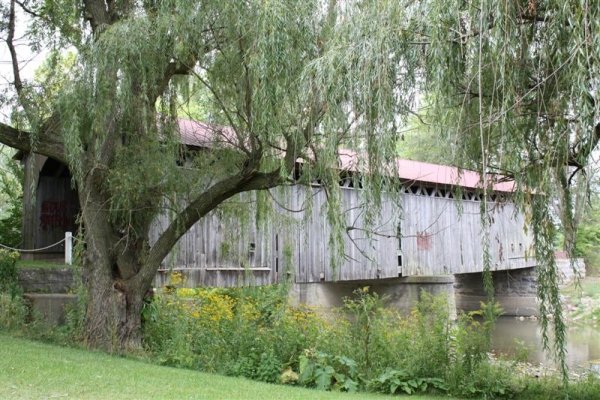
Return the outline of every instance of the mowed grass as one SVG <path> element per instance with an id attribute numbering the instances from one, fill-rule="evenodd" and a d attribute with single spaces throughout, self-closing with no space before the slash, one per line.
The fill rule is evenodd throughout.
<path id="1" fill-rule="evenodd" d="M 194 371 L 164 367 L 96 352 L 67 348 L 0 335 L 0 399 L 157 399 L 282 399 L 289 400 L 302 399 L 345 400 L 371 399 L 375 400 L 396 399 L 405 397 L 376 395 L 363 393 L 355 394 L 326 392 L 279 385 L 266 384 L 243 379 L 207 374 Z M 420 396 L 410 396 L 415 400 L 440 400 L 442 397 Z"/>
<path id="2" fill-rule="evenodd" d="M 63 262 L 59 261 L 33 260 L 17 260 L 16 264 L 18 269 L 57 269 L 72 268 L 72 266 L 68 265 Z"/>

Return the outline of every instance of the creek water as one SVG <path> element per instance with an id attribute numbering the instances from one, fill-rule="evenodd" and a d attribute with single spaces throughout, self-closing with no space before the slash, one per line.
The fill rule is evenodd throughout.
<path id="1" fill-rule="evenodd" d="M 537 364 L 554 365 L 552 358 L 542 350 L 542 330 L 538 320 L 527 319 L 521 320 L 514 317 L 500 317 L 497 322 L 492 340 L 495 353 L 515 356 L 524 349 L 529 362 Z M 591 326 L 574 326 L 568 327 L 567 338 L 567 362 L 570 368 L 587 368 L 600 366 L 600 328 Z"/>

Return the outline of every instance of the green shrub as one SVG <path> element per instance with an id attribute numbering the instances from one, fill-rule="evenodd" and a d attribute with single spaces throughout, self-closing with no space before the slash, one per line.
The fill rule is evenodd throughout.
<path id="1" fill-rule="evenodd" d="M 19 254 L 15 252 L 9 251 L 4 249 L 0 249 L 0 292 L 9 294 L 13 298 L 21 295 L 22 291 L 18 283 L 18 271 L 16 265 L 16 263 L 19 258 Z"/>
<path id="2" fill-rule="evenodd" d="M 513 398 L 520 390 L 514 376 L 507 366 L 491 364 L 490 362 L 478 362 L 472 367 L 468 373 L 465 370 L 455 366 L 451 367 L 446 381 L 448 385 L 449 393 L 455 396 L 465 398 L 475 398 L 494 399 Z"/>
<path id="3" fill-rule="evenodd" d="M 0 293 L 0 330 L 12 331 L 21 329 L 25 325 L 27 314 L 27 308 L 22 298 L 18 296 L 14 297 L 6 293 Z"/>
<path id="4" fill-rule="evenodd" d="M 321 390 L 337 390 L 351 392 L 357 391 L 359 386 L 359 379 L 357 367 L 357 363 L 352 359 L 342 356 L 333 356 L 325 353 L 312 350 L 306 350 L 304 355 L 300 356 L 299 369 L 299 383 L 308 387 L 314 387 Z"/>
<path id="5" fill-rule="evenodd" d="M 501 310 L 497 304 L 489 303 L 482 303 L 479 311 L 459 315 L 456 323 L 452 330 L 451 357 L 450 364 L 447 371 L 446 380 L 449 386 L 449 391 L 455 395 L 465 397 L 473 397 L 496 398 L 511 397 L 516 391 L 513 377 L 506 366 L 491 364 L 488 354 L 491 350 L 491 336 L 495 321 Z"/>
<path id="6" fill-rule="evenodd" d="M 23 328 L 25 324 L 27 315 L 27 308 L 22 297 L 22 290 L 18 283 L 18 273 L 16 263 L 20 254 L 0 248 L 0 330 L 18 330 Z"/>
<path id="7" fill-rule="evenodd" d="M 4 167 L 0 169 L 0 243 L 12 247 L 18 247 L 22 242 L 21 227 L 22 221 L 23 197 L 22 193 L 23 169 L 18 161 L 12 159 L 4 151 L 0 150 L 0 165 Z"/>
<path id="8" fill-rule="evenodd" d="M 411 376 L 444 378 L 450 362 L 451 331 L 452 325 L 450 320 L 447 301 L 441 296 L 434 296 L 422 290 L 420 300 L 412 314 L 412 318 L 407 327 L 410 332 L 410 347 L 411 351 L 407 356 L 405 368 L 409 370 Z"/>
<path id="9" fill-rule="evenodd" d="M 247 289 L 237 291 L 220 289 L 179 289 L 170 294 L 159 294 L 144 310 L 144 339 L 146 346 L 163 364 L 197 368 L 205 371 L 245 377 L 270 382 L 277 382 L 285 368 L 298 368 L 300 354 L 307 348 L 316 344 L 318 336 L 326 330 L 324 322 L 310 309 L 288 307 L 278 293 L 279 287 Z"/>
<path id="10" fill-rule="evenodd" d="M 393 394 L 402 393 L 410 395 L 419 392 L 425 392 L 432 389 L 443 392 L 449 390 L 443 379 L 437 378 L 419 378 L 411 377 L 407 371 L 403 370 L 388 369 L 378 377 L 368 382 L 367 386 L 369 390 L 377 392 Z"/>

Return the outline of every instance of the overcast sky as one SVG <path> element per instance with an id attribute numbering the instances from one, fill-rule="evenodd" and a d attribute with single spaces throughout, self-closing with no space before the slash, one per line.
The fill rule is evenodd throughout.
<path id="1" fill-rule="evenodd" d="M 38 54 L 32 53 L 29 45 L 29 41 L 25 34 L 28 22 L 27 16 L 18 7 L 16 13 L 15 39 L 14 43 L 17 51 L 22 80 L 28 80 L 32 79 L 34 71 L 40 66 L 44 59 L 46 54 L 44 51 Z M 6 41 L 6 36 L 7 32 L 2 32 L 0 47 L 0 90 L 3 92 L 11 86 L 14 81 L 11 58 Z M 10 114 L 10 110 L 3 106 L 0 109 L 0 120 L 6 122 Z"/>

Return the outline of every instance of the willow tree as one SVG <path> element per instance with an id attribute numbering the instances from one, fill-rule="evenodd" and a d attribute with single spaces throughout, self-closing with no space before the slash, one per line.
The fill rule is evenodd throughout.
<path id="1" fill-rule="evenodd" d="M 567 2 L 554 0 L 502 1 L 475 0 L 448 2 L 429 1 L 425 3 L 431 23 L 427 30 L 429 89 L 436 93 L 436 113 L 444 132 L 455 145 L 457 157 L 476 161 L 484 173 L 500 173 L 515 180 L 519 194 L 516 199 L 527 213 L 528 227 L 533 232 L 535 243 L 534 254 L 538 261 L 538 290 L 545 345 L 549 345 L 546 333 L 550 316 L 554 317 L 555 349 L 565 371 L 564 352 L 565 329 L 558 289 L 558 276 L 554 259 L 555 222 L 560 219 L 567 239 L 567 248 L 572 249 L 575 229 L 573 215 L 572 190 L 587 181 L 585 172 L 600 139 L 600 10 L 596 1 L 587 0 Z M 561 201 L 560 216 L 552 212 L 554 201 Z"/>
<path id="2" fill-rule="evenodd" d="M 396 152 L 396 125 L 410 109 L 420 51 L 411 23 L 413 6 L 402 1 L 324 1 L 314 0 L 251 1 L 182 0 L 116 1 L 93 0 L 53 2 L 12 0 L 3 10 L 3 28 L 12 59 L 14 78 L 12 84 L 16 124 L 0 124 L 0 141 L 21 150 L 45 155 L 69 165 L 79 196 L 84 247 L 83 262 L 89 297 L 85 320 L 85 337 L 88 345 L 121 348 L 139 345 L 142 301 L 160 265 L 180 237 L 200 219 L 236 194 L 319 178 L 330 190 L 331 211 L 340 203 L 332 167 L 337 167 L 337 150 L 340 145 L 353 147 L 365 153 L 371 175 L 365 183 L 375 213 L 380 192 L 386 187 L 386 171 Z M 28 14 L 30 38 L 34 49 L 49 45 L 55 50 L 76 49 L 77 59 L 49 97 L 21 77 L 15 37 L 15 21 L 20 13 Z M 201 90 L 207 100 L 204 111 L 216 127 L 205 149 L 192 154 L 181 149 L 176 122 L 182 101 Z M 154 242 L 148 238 L 153 219 L 167 208 L 171 211 L 171 223 Z M 293 173 L 298 159 L 304 159 L 300 177 Z M 333 224 L 340 214 L 329 212 Z"/>

